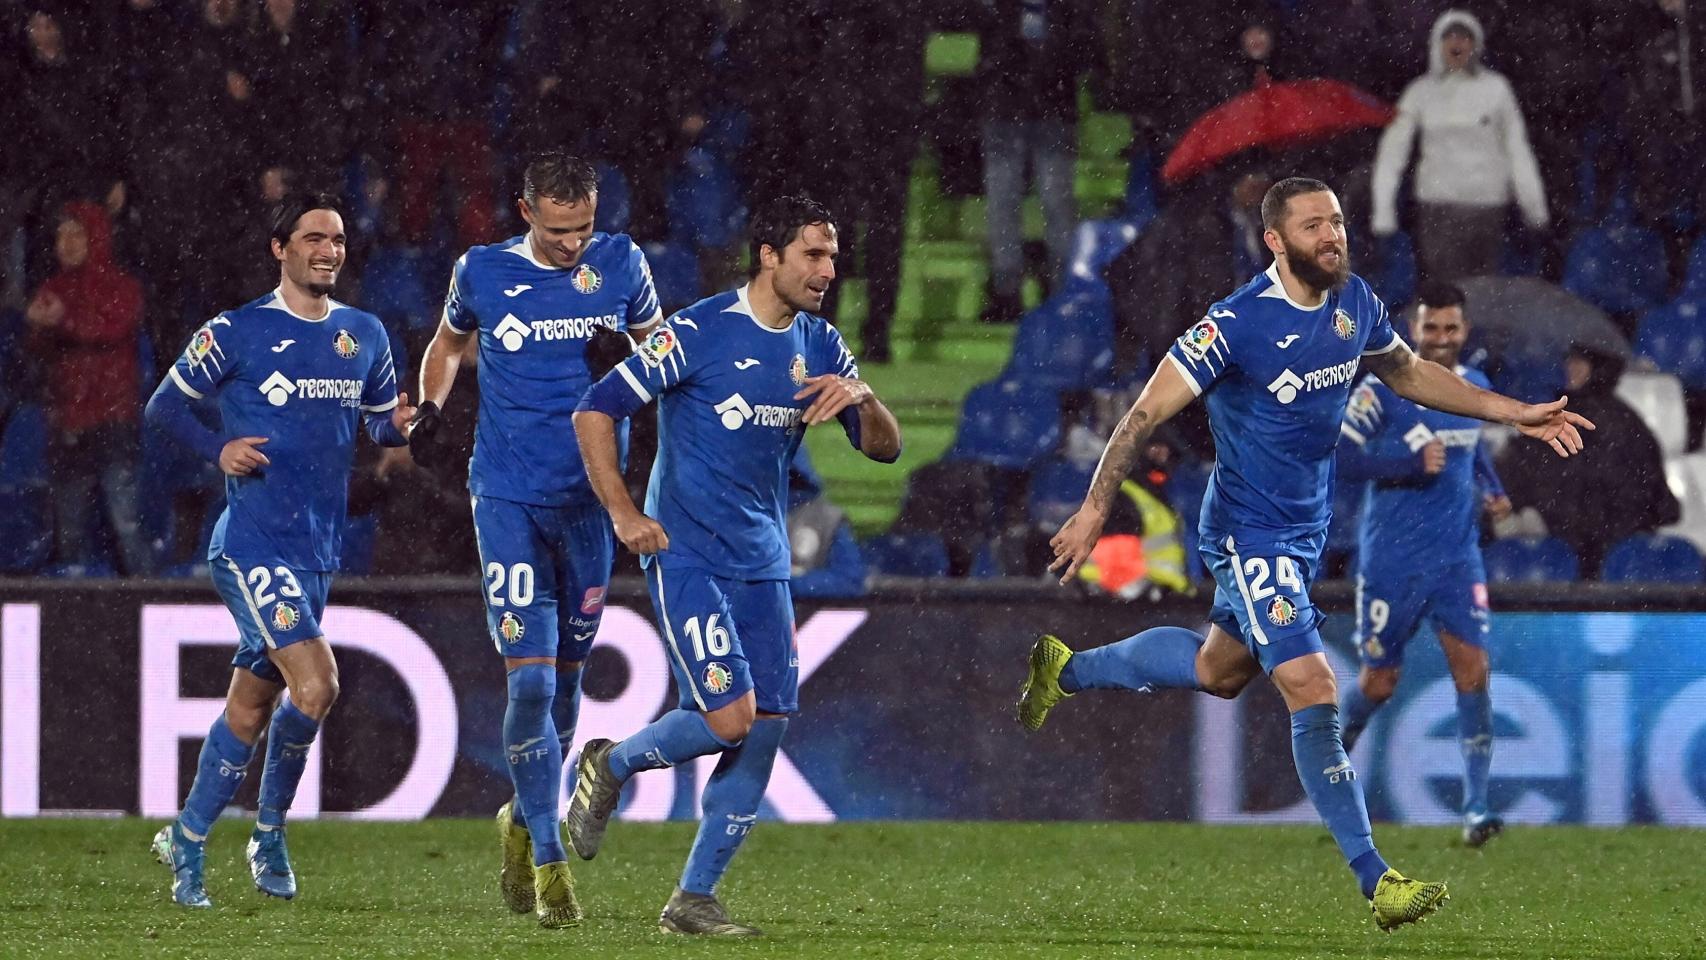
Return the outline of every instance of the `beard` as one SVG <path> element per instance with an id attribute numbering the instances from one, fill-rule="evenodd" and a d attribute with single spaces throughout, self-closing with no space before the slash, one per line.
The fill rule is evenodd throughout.
<path id="1" fill-rule="evenodd" d="M 304 285 L 305 290 L 318 297 L 325 297 L 330 295 L 334 289 L 334 284 L 326 283 L 311 282 Z"/>
<path id="2" fill-rule="evenodd" d="M 1313 289 L 1321 291 L 1335 291 L 1341 289 L 1348 281 L 1351 270 L 1348 249 L 1344 247 L 1334 247 L 1340 255 L 1338 268 L 1330 270 L 1321 266 L 1315 256 L 1293 246 L 1282 238 L 1288 264 L 1292 273 L 1302 282 Z"/>

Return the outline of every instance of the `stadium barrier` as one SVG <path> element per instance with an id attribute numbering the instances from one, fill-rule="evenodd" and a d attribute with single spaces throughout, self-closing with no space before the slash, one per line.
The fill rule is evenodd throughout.
<path id="1" fill-rule="evenodd" d="M 1313 821 L 1294 774 L 1283 706 L 1270 685 L 1257 683 L 1235 702 L 1176 692 L 1148 696 L 1098 693 L 1065 702 L 1042 733 L 1025 736 L 1011 716 L 1026 651 L 1038 631 L 1052 630 L 1076 647 L 1105 642 L 1154 624 L 1201 622 L 1203 599 L 1144 605 L 1083 599 L 1047 584 L 884 582 L 863 599 L 800 604 L 797 635 L 803 709 L 778 760 L 765 815 L 804 822 L 838 819 L 1192 819 L 1225 822 Z M 1706 824 L 1706 590 L 1579 585 L 1494 589 L 1493 653 L 1496 724 L 1492 798 L 1515 822 Z M 221 706 L 235 630 L 208 584 L 0 581 L 0 814 L 10 817 L 62 814 L 174 814 L 193 772 L 198 743 Z M 313 754 L 294 815 L 385 819 L 489 815 L 510 793 L 499 737 L 505 689 L 473 580 L 348 580 L 336 583 L 324 625 L 339 653 L 344 693 Z M 1376 719 L 1353 756 L 1376 819 L 1420 823 L 1454 822 L 1460 767 L 1451 684 L 1437 645 L 1425 631 L 1415 642 L 1397 696 Z M 666 659 L 639 580 L 614 584 L 590 666 L 578 737 L 622 736 L 674 704 Z M 623 801 L 626 818 L 689 818 L 712 763 L 638 776 Z M 1324 629 L 1342 683 L 1353 675 L 1351 596 L 1343 584 L 1321 584 L 1317 599 L 1331 614 Z M 252 804 L 259 777 L 251 776 L 237 802 Z"/>

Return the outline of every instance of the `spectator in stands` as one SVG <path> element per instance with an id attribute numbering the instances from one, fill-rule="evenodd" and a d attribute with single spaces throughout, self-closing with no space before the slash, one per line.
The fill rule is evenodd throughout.
<path id="1" fill-rule="evenodd" d="M 142 319 L 142 285 L 112 261 L 109 218 L 98 204 L 80 201 L 66 205 L 56 228 L 55 253 L 60 269 L 35 292 L 26 313 L 32 350 L 45 375 L 59 563 L 75 571 L 93 566 L 96 560 L 88 535 L 90 508 L 98 492 L 104 495 L 107 515 L 120 546 L 125 573 L 144 576 L 152 571 L 152 559 L 138 527 L 135 467 L 138 453 L 138 340 Z"/>
<path id="2" fill-rule="evenodd" d="M 1094 49 L 1093 11 L 1085 0 L 985 0 L 978 30 L 980 41 L 977 77 L 983 96 L 983 137 L 987 232 L 991 255 L 989 299 L 983 319 L 993 322 L 1014 322 L 1022 311 L 1022 282 L 1024 278 L 1022 206 L 1027 166 L 1031 167 L 1043 208 L 1050 282 L 1059 277 L 1070 254 L 1071 236 L 1076 223 L 1075 178 L 1076 130 L 1080 79 L 1092 67 L 1085 53 Z"/>
<path id="3" fill-rule="evenodd" d="M 1417 204 L 1412 225 L 1422 276 L 1446 281 L 1495 271 L 1502 250 L 1506 213 L 1513 195 L 1529 228 L 1539 231 L 1549 223 L 1543 186 L 1515 96 L 1505 77 L 1481 64 L 1485 37 L 1480 22 L 1467 11 L 1449 10 L 1437 19 L 1432 34 L 1429 72 L 1408 85 L 1398 104 L 1398 114 L 1380 140 L 1373 180 L 1373 234 L 1386 237 L 1398 229 L 1397 197 L 1418 131 L 1421 135 L 1421 153 L 1412 190 Z"/>
<path id="4" fill-rule="evenodd" d="M 1284 24 L 1281 41 L 1299 55 L 1298 76 L 1328 78 L 1350 83 L 1388 102 L 1397 98 L 1409 76 L 1405 66 L 1427 55 L 1423 47 L 1429 19 L 1434 15 L 1427 5 L 1393 0 L 1297 0 L 1292 16 Z"/>
<path id="5" fill-rule="evenodd" d="M 1626 365 L 1624 360 L 1587 345 L 1574 344 L 1565 360 L 1566 386 L 1570 410 L 1591 420 L 1597 428 L 1590 444 L 1567 459 L 1522 457 L 1508 446 L 1497 468 L 1514 509 L 1535 508 L 1552 534 L 1576 550 L 1584 577 L 1597 577 L 1606 549 L 1629 536 L 1653 531 L 1680 519 L 1679 505 L 1667 486 L 1659 443 L 1635 411 L 1613 393 Z"/>
<path id="6" fill-rule="evenodd" d="M 253 51 L 252 78 L 257 112 L 264 120 L 259 129 L 257 167 L 288 169 L 303 182 L 321 187 L 334 183 L 348 149 L 346 113 L 355 104 L 354 72 L 342 21 L 329 15 L 324 5 L 307 8 L 296 0 L 264 0 L 251 46 Z M 298 120 L 313 117 L 315 136 L 303 136 Z"/>
<path id="7" fill-rule="evenodd" d="M 451 5 L 430 0 L 378 0 L 368 5 L 368 45 L 377 49 L 370 85 L 383 90 L 383 121 L 394 142 L 393 168 L 403 237 L 409 244 L 424 245 L 429 238 L 441 194 L 441 176 L 450 178 L 449 193 L 455 198 L 457 247 L 469 247 L 498 239 L 490 124 L 513 4 L 508 0 L 465 0 Z M 604 68 L 603 62 L 576 65 L 589 74 Z"/>

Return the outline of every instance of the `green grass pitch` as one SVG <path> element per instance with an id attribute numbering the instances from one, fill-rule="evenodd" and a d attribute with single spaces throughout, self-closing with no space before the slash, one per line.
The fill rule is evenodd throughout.
<path id="1" fill-rule="evenodd" d="M 161 958 L 520 958 L 1164 957 L 1299 958 L 1303 957 L 1552 958 L 1706 958 L 1706 832 L 1516 828 L 1484 851 L 1465 850 L 1446 829 L 1381 827 L 1376 834 L 1388 859 L 1414 877 L 1449 879 L 1454 899 L 1433 919 L 1388 935 L 1377 931 L 1328 837 L 1320 829 L 1149 824 L 853 824 L 817 827 L 765 824 L 753 833 L 720 892 L 736 916 L 767 929 L 761 941 L 688 941 L 658 932 L 655 922 L 691 840 L 691 824 L 615 824 L 598 861 L 573 866 L 588 920 L 576 930 L 547 931 L 502 909 L 496 890 L 496 845 L 491 821 L 434 821 L 418 824 L 303 823 L 292 828 L 292 849 L 303 893 L 292 903 L 268 900 L 252 890 L 241 856 L 247 824 L 222 822 L 209 850 L 211 912 L 188 912 L 168 902 L 168 872 L 145 852 L 157 824 L 135 820 L 0 821 L 0 957 Z"/>

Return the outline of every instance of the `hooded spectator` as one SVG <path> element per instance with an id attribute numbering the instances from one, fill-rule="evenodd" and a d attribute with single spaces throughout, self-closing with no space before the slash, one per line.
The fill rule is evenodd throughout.
<path id="1" fill-rule="evenodd" d="M 98 491 L 104 493 L 108 515 L 123 552 L 126 573 L 147 574 L 153 566 L 137 524 L 135 465 L 137 460 L 139 391 L 138 338 L 142 321 L 142 291 L 139 281 L 113 263 L 110 222 L 100 205 L 80 201 L 67 204 L 57 226 L 55 252 L 60 268 L 37 290 L 26 312 L 32 350 L 43 368 L 46 389 L 59 561 L 71 567 L 88 567 L 95 562 L 88 537 L 88 511 Z"/>
<path id="2" fill-rule="evenodd" d="M 1500 459 L 1499 470 L 1514 509 L 1536 508 L 1550 533 L 1575 548 L 1584 577 L 1597 577 L 1606 549 L 1631 535 L 1650 532 L 1679 521 L 1680 507 L 1667 485 L 1661 452 L 1656 438 L 1634 410 L 1614 394 L 1626 361 L 1588 346 L 1573 344 L 1565 361 L 1566 387 L 1570 410 L 1591 420 L 1597 427 L 1582 451 L 1565 459 L 1536 456 L 1511 444 Z"/>
<path id="3" fill-rule="evenodd" d="M 1549 224 L 1544 188 L 1514 93 L 1505 77 L 1483 65 L 1484 33 L 1477 17 L 1455 8 L 1439 16 L 1432 31 L 1429 72 L 1408 85 L 1399 102 L 1397 115 L 1380 140 L 1373 178 L 1373 234 L 1385 237 L 1398 229 L 1397 197 L 1418 131 L 1421 135 L 1421 155 L 1413 187 L 1416 209 L 1412 224 L 1421 271 L 1427 278 L 1446 281 L 1495 271 L 1501 253 L 1507 207 L 1515 199 L 1528 226 L 1537 231 Z"/>

